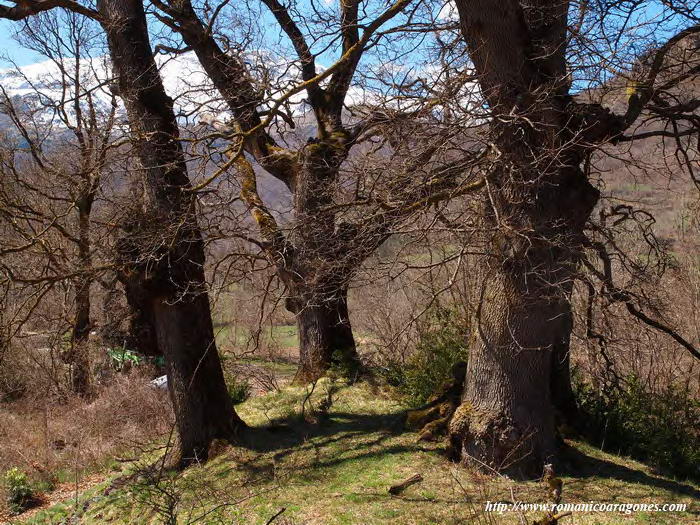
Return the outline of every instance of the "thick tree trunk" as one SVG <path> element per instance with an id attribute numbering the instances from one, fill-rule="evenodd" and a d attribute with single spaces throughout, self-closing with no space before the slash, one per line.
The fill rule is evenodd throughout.
<path id="1" fill-rule="evenodd" d="M 454 456 L 464 463 L 488 468 L 522 478 L 540 476 L 545 463 L 553 461 L 556 451 L 555 415 L 551 388 L 560 381 L 553 379 L 555 356 L 568 342 L 571 331 L 571 313 L 568 294 L 575 271 L 585 222 L 597 201 L 598 194 L 577 169 L 568 169 L 552 180 L 552 184 L 542 185 L 535 196 L 519 192 L 520 186 L 501 188 L 499 212 L 510 218 L 511 226 L 519 223 L 514 232 L 528 231 L 528 236 L 500 231 L 496 235 L 490 250 L 495 256 L 486 262 L 480 304 L 475 321 L 474 342 L 471 346 L 467 376 L 462 402 L 450 424 L 451 449 Z"/>
<path id="2" fill-rule="evenodd" d="M 494 272 L 484 285 L 484 299 L 478 316 L 474 343 L 470 351 L 467 376 L 462 402 L 450 425 L 452 452 L 464 463 L 480 467 L 484 466 L 520 477 L 535 476 L 541 473 L 542 466 L 555 455 L 554 420 L 548 383 L 551 371 L 551 349 L 546 346 L 559 327 L 550 321 L 561 313 L 561 307 L 530 297 L 522 288 L 525 276 Z"/>
<path id="3" fill-rule="evenodd" d="M 552 358 L 550 388 L 552 402 L 554 406 L 557 424 L 564 423 L 574 423 L 578 415 L 578 409 L 573 389 L 570 364 L 570 344 L 573 325 L 573 317 L 570 303 L 566 305 L 565 310 L 562 314 L 562 328 L 561 337 L 554 343 L 552 351 Z M 567 297 L 570 301 L 570 293 Z"/>
<path id="4" fill-rule="evenodd" d="M 155 298 L 153 302 L 158 343 L 166 353 L 166 369 L 171 396 L 177 419 L 181 464 L 207 459 L 208 448 L 212 440 L 216 438 L 229 440 L 236 436 L 237 431 L 244 426 L 234 411 L 224 378 L 213 334 L 213 330 L 207 294 L 199 294 L 195 296 L 186 296 L 173 304 Z"/>
<path id="5" fill-rule="evenodd" d="M 492 255 L 484 264 L 485 276 L 462 403 L 449 426 L 453 453 L 461 460 L 522 476 L 540 476 L 543 465 L 555 452 L 554 410 L 552 392 L 556 392 L 556 404 L 564 402 L 568 381 L 551 375 L 564 369 L 571 330 L 570 293 L 584 239 L 583 228 L 599 197 L 580 168 L 597 130 L 598 116 L 576 114 L 579 108 L 568 94 L 571 79 L 566 67 L 567 3 L 545 1 L 535 4 L 504 0 L 497 8 L 483 0 L 456 0 L 462 31 L 486 105 L 492 113 L 489 139 L 497 148 L 497 167 L 490 176 L 485 218 L 494 236 L 486 250 Z"/>
<path id="6" fill-rule="evenodd" d="M 232 439 L 244 425 L 234 411 L 226 386 L 215 342 L 204 272 L 204 246 L 195 215 L 195 199 L 192 193 L 171 100 L 165 93 L 151 50 L 143 5 L 140 0 L 99 0 L 98 6 L 108 38 L 109 51 L 117 75 L 120 93 L 127 111 L 137 157 L 143 167 L 149 195 L 145 215 L 134 223 L 129 236 L 122 240 L 120 252 L 130 276 L 142 286 L 152 309 L 158 345 L 165 357 L 168 374 L 168 385 L 174 407 L 179 440 L 168 462 L 175 467 L 183 467 L 194 461 L 206 459 L 209 446 L 214 438 Z"/>
<path id="7" fill-rule="evenodd" d="M 128 344 L 130 348 L 142 354 L 154 357 L 163 355 L 162 350 L 159 346 L 156 333 L 156 323 L 153 308 L 150 299 L 148 291 L 143 288 L 140 282 L 136 279 L 129 279 L 128 276 L 123 276 L 122 281 L 124 285 L 126 298 L 130 313 L 128 333 Z"/>
<path id="8" fill-rule="evenodd" d="M 347 303 L 347 289 L 341 289 L 317 301 L 306 300 L 295 313 L 297 322 L 299 341 L 299 368 L 295 378 L 295 382 L 306 383 L 318 379 L 330 368 L 334 366 L 352 378 L 359 373 L 359 362 L 349 317 Z"/>

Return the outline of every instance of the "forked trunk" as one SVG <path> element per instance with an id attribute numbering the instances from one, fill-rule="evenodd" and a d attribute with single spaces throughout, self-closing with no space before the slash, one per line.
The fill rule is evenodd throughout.
<path id="1" fill-rule="evenodd" d="M 296 251 L 291 270 L 286 272 L 294 277 L 286 279 L 293 299 L 287 303 L 296 316 L 299 335 L 300 363 L 296 378 L 296 382 L 308 382 L 319 378 L 334 364 L 351 377 L 359 372 L 359 363 L 348 312 L 347 295 L 349 277 L 359 262 L 352 261 L 344 247 L 342 236 L 334 213 L 328 211 L 333 206 L 335 184 L 339 175 L 339 167 L 348 152 L 347 133 L 341 130 L 329 136 L 307 144 L 304 149 L 302 166 L 295 180 L 294 204 L 296 224 L 293 238 Z"/>
<path id="2" fill-rule="evenodd" d="M 344 289 L 318 302 L 308 302 L 300 307 L 296 315 L 299 338 L 299 349 L 300 357 L 299 368 L 294 381 L 304 383 L 316 380 L 334 366 L 351 378 L 357 375 L 359 371 L 359 362 L 349 317 L 347 303 L 347 293 Z"/>
<path id="3" fill-rule="evenodd" d="M 257 109 L 262 107 L 262 100 L 251 82 L 245 66 L 239 58 L 224 51 L 198 15 L 189 0 L 171 3 L 170 14 L 177 19 L 179 31 L 185 42 L 196 54 L 203 68 L 227 104 L 241 131 L 251 131 L 246 137 L 245 148 L 264 169 L 286 184 L 293 194 L 296 224 L 291 235 L 284 237 L 258 195 L 252 170 L 242 192 L 243 200 L 249 205 L 266 243 L 268 256 L 279 269 L 279 276 L 292 288 L 305 288 L 304 300 L 293 289 L 290 311 L 295 312 L 299 335 L 300 365 L 296 378 L 299 383 L 314 380 L 323 375 L 335 362 L 349 374 L 356 373 L 359 363 L 348 317 L 346 283 L 339 279 L 338 291 L 322 297 L 327 275 L 348 274 L 362 262 L 362 256 L 349 266 L 343 259 L 348 241 L 337 232 L 336 215 L 333 211 L 334 195 L 338 183 L 340 166 L 348 155 L 350 134 L 341 124 L 343 96 L 321 96 L 322 90 L 311 87 L 308 94 L 319 126 L 317 137 L 308 141 L 298 156 L 279 148 L 265 130 L 260 128 L 261 120 Z M 319 275 L 323 276 L 321 285 L 314 278 Z"/>

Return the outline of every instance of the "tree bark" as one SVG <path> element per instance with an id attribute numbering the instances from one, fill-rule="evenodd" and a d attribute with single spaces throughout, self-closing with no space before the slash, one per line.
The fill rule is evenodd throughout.
<path id="1" fill-rule="evenodd" d="M 293 302 L 297 305 L 292 308 L 296 316 L 299 341 L 299 368 L 295 377 L 295 382 L 306 383 L 316 380 L 334 365 L 351 378 L 359 373 L 360 366 L 350 322 L 347 304 L 347 288 L 333 290 L 327 297 L 316 296 L 316 299 L 298 299 Z"/>
<path id="2" fill-rule="evenodd" d="M 578 414 L 578 409 L 573 389 L 572 382 L 570 359 L 570 348 L 571 334 L 573 327 L 573 316 L 570 302 L 571 294 L 567 293 L 568 301 L 564 308 L 561 321 L 562 327 L 560 338 L 553 344 L 550 386 L 551 397 L 555 412 L 556 423 L 571 423 L 575 421 Z"/>
<path id="3" fill-rule="evenodd" d="M 551 376 L 568 364 L 562 355 L 571 335 L 570 293 L 584 239 L 583 229 L 598 199 L 598 191 L 589 183 L 580 166 L 590 146 L 576 140 L 579 131 L 598 119 L 578 121 L 574 111 L 577 107 L 568 94 L 569 84 L 565 61 L 567 14 L 567 3 L 546 1 L 527 5 L 507 0 L 496 8 L 483 0 L 456 0 L 461 27 L 484 96 L 493 115 L 490 124 L 490 137 L 498 151 L 498 167 L 490 178 L 484 216 L 487 228 L 494 233 L 488 244 L 481 301 L 474 324 L 475 330 L 462 401 L 449 426 L 453 455 L 461 461 L 521 477 L 541 476 L 543 465 L 552 460 L 556 451 L 553 392 L 556 388 L 558 404 L 567 379 Z"/>
<path id="4" fill-rule="evenodd" d="M 552 392 L 555 355 L 571 335 L 571 318 L 568 291 L 575 272 L 584 224 L 597 201 L 598 193 L 576 169 L 563 170 L 551 184 L 541 186 L 536 196 L 526 194 L 518 183 L 512 189 L 508 183 L 501 188 L 499 212 L 509 217 L 511 224 L 520 222 L 517 232 L 528 231 L 528 235 L 516 234 L 511 237 L 501 230 L 495 235 L 490 252 L 496 255 L 486 263 L 480 306 L 476 315 L 474 341 L 470 349 L 467 378 L 461 404 L 450 425 L 452 453 L 464 463 L 477 465 L 522 478 L 540 476 L 545 463 L 553 462 L 556 451 L 555 424 Z"/>
<path id="5" fill-rule="evenodd" d="M 164 351 L 168 384 L 177 420 L 180 450 L 175 453 L 181 467 L 192 462 L 206 460 L 211 441 L 217 438 L 231 440 L 244 425 L 234 411 L 224 378 L 214 338 L 208 297 L 205 293 L 173 303 L 157 299 L 153 302 L 157 339 Z"/>
<path id="6" fill-rule="evenodd" d="M 122 279 L 130 315 L 129 322 L 127 343 L 130 348 L 144 355 L 155 357 L 163 355 L 162 350 L 159 346 L 156 333 L 156 325 L 154 313 L 148 291 L 143 289 L 138 279 L 130 279 L 125 275 Z"/>
<path id="7" fill-rule="evenodd" d="M 295 284 L 290 287 L 299 334 L 300 363 L 296 381 L 311 381 L 317 379 L 333 365 L 337 365 L 347 373 L 354 375 L 359 371 L 359 361 L 348 313 L 347 296 L 349 277 L 362 261 L 353 258 L 334 214 L 328 212 L 334 201 L 334 191 L 340 167 L 348 152 L 347 135 L 341 130 L 307 144 L 304 150 L 300 169 L 295 179 L 294 205 L 296 226 L 292 236 L 295 251 L 291 266 Z"/>
<path id="8" fill-rule="evenodd" d="M 522 276 L 495 271 L 484 285 L 484 300 L 478 318 L 475 341 L 470 350 L 467 376 L 462 401 L 450 424 L 451 448 L 456 458 L 471 466 L 484 467 L 519 477 L 537 476 L 544 464 L 551 461 L 555 453 L 554 424 L 548 381 L 551 371 L 551 355 L 546 346 L 555 327 L 546 321 L 559 313 L 555 305 L 529 297 L 522 289 Z"/>
<path id="9" fill-rule="evenodd" d="M 91 381 L 89 347 L 88 343 L 91 326 L 90 317 L 90 290 L 92 282 L 90 278 L 82 277 L 76 280 L 76 288 L 75 307 L 76 311 L 72 337 L 72 346 L 70 359 L 71 371 L 71 387 L 72 391 L 82 396 L 89 395 Z"/>
<path id="10" fill-rule="evenodd" d="M 127 111 L 136 154 L 144 171 L 149 200 L 145 214 L 132 225 L 131 235 L 121 241 L 120 252 L 130 274 L 149 296 L 159 347 L 165 357 L 169 389 L 174 408 L 179 440 L 169 459 L 170 466 L 182 468 L 194 461 L 205 460 L 212 440 L 217 438 L 232 439 L 244 424 L 234 411 L 227 389 L 215 342 L 204 272 L 204 247 L 195 212 L 195 197 L 192 193 L 171 100 L 165 92 L 151 50 L 143 5 L 140 0 L 99 0 L 98 7 L 107 36 L 110 54 L 117 77 L 119 90 Z"/>
<path id="11" fill-rule="evenodd" d="M 78 254 L 81 273 L 75 281 L 76 292 L 75 299 L 75 319 L 72 332 L 71 367 L 71 387 L 74 393 L 84 396 L 89 394 L 91 385 L 90 360 L 88 340 L 91 329 L 91 290 L 93 279 L 91 272 L 90 216 L 92 207 L 93 197 L 88 194 L 79 199 L 77 204 L 79 228 L 78 237 Z"/>

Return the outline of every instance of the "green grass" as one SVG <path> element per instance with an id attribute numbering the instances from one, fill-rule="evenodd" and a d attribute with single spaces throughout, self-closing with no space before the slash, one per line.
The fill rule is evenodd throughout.
<path id="1" fill-rule="evenodd" d="M 236 359 L 235 363 L 240 366 L 255 366 L 262 367 L 279 375 L 287 376 L 289 375 L 293 375 L 297 372 L 298 365 L 295 363 L 283 361 L 271 361 L 253 357 L 246 357 L 242 358 Z"/>
<path id="2" fill-rule="evenodd" d="M 82 496 L 78 514 L 80 524 L 165 524 L 164 510 L 170 504 L 180 523 L 225 524 L 264 524 L 282 508 L 286 509 L 275 524 L 379 524 L 522 523 L 520 514 L 484 514 L 484 501 L 504 501 L 545 502 L 545 489 L 537 482 L 517 483 L 474 473 L 445 460 L 443 443 L 418 443 L 415 434 L 403 431 L 404 406 L 381 389 L 364 383 L 349 386 L 339 382 L 328 418 L 310 422 L 300 418 L 302 404 L 309 391 L 304 387 L 292 387 L 244 402 L 236 409 L 252 428 L 241 447 L 230 447 L 204 465 L 193 467 L 179 476 L 167 476 L 155 483 L 144 481 L 129 484 L 104 496 L 103 485 Z M 657 476 L 640 463 L 601 452 L 582 443 L 570 442 L 564 453 L 563 502 L 686 502 L 692 505 L 689 513 L 679 514 L 576 514 L 561 520 L 562 525 L 578 524 L 582 525 L 632 523 L 687 524 L 698 523 L 697 499 L 700 493 L 696 485 Z M 27 523 L 61 523 L 75 506 L 68 503 L 46 511 Z M 401 496 L 389 496 L 388 487 L 418 471 L 425 480 L 408 488 Z M 310 402 L 317 407 L 332 385 L 327 379 L 318 383 Z M 527 524 L 542 516 L 537 511 L 524 517 Z"/>
<path id="3" fill-rule="evenodd" d="M 620 184 L 613 187 L 612 189 L 615 193 L 626 194 L 650 194 L 654 192 L 654 188 L 648 184 L 636 182 L 624 182 Z"/>
<path id="4" fill-rule="evenodd" d="M 231 348 L 242 349 L 250 349 L 254 348 L 256 344 L 255 333 L 248 328 L 231 325 L 221 325 L 214 328 L 217 344 L 220 348 L 227 349 Z M 295 348 L 298 344 L 296 325 L 276 325 L 271 327 L 265 327 L 261 329 L 257 342 L 261 345 L 268 345 L 273 344 L 280 348 Z"/>

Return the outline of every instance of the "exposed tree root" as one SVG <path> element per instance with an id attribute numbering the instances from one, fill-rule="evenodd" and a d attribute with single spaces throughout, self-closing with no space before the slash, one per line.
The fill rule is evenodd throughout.
<path id="1" fill-rule="evenodd" d="M 452 369 L 452 379 L 441 386 L 425 405 L 415 410 L 411 410 L 407 413 L 405 427 L 419 432 L 418 441 L 434 441 L 446 434 L 448 425 L 455 411 L 459 407 L 467 368 L 466 362 L 457 362 Z"/>

